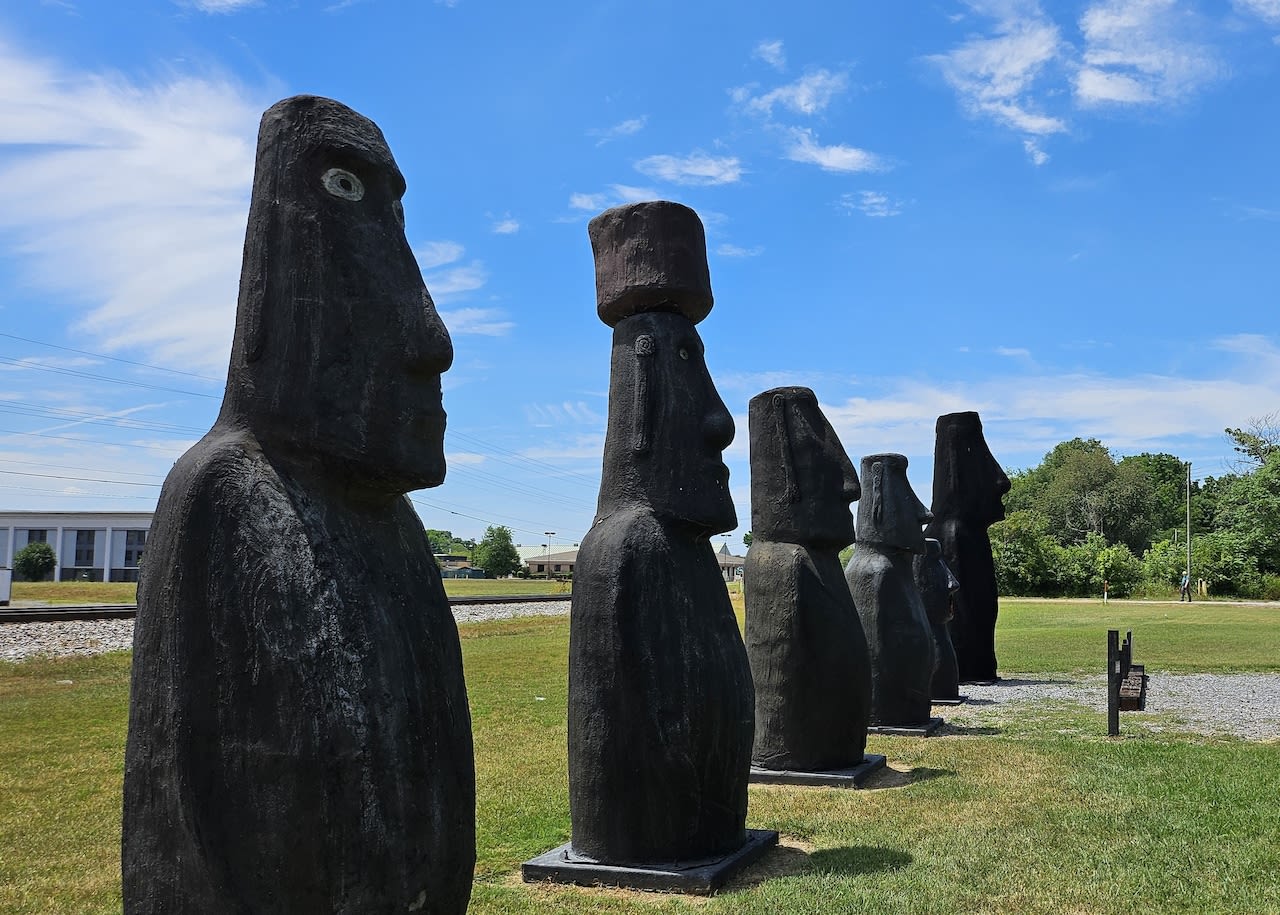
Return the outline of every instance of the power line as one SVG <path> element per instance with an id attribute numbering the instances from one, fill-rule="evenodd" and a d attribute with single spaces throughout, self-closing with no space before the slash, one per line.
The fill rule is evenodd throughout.
<path id="1" fill-rule="evenodd" d="M 71 442 L 78 444 L 95 444 L 113 447 L 123 447 L 140 448 L 148 450 L 169 451 L 170 447 L 162 445 L 149 445 L 126 442 L 107 442 L 99 440 L 77 438 L 53 435 L 47 433 L 27 432 L 12 430 L 0 429 L 0 435 L 21 435 L 38 437 Z"/>
<path id="2" fill-rule="evenodd" d="M 137 481 L 126 481 L 96 478 L 92 478 L 36 473 L 27 471 L 18 471 L 0 470 L 4 474 L 31 477 L 64 480 L 82 482 L 95 482 L 121 485 L 144 486 L 158 488 L 163 484 Z"/>
<path id="3" fill-rule="evenodd" d="M 222 396 L 201 392 L 197 392 L 117 378 L 69 369 L 41 365 L 27 361 L 14 359 L 7 357 L 0 357 L 0 363 L 22 368 L 129 386 L 199 397 L 216 399 Z"/>
<path id="4" fill-rule="evenodd" d="M 16 409 L 6 406 L 0 407 L 0 413 L 68 421 L 78 423 L 107 426 L 145 431 L 167 432 L 173 434 L 194 434 L 201 435 L 207 430 L 194 427 L 180 426 L 169 423 L 147 420 L 139 420 L 115 414 L 96 414 L 64 408 L 34 406 L 14 401 L 2 401 L 6 404 L 17 404 Z"/>
<path id="5" fill-rule="evenodd" d="M 216 378 L 155 365 L 73 348 L 23 337 L 7 333 L 0 333 L 2 337 L 82 355 L 155 370 L 217 383 L 224 383 L 225 379 Z"/>

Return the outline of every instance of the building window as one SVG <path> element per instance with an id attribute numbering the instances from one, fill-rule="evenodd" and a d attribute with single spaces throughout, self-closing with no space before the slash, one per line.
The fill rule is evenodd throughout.
<path id="1" fill-rule="evenodd" d="M 27 543 L 48 543 L 48 533 L 47 529 L 28 529 Z"/>
<path id="2" fill-rule="evenodd" d="M 94 563 L 94 557 L 96 538 L 96 530 L 78 530 L 76 534 L 75 549 L 75 567 L 92 567 Z"/>
<path id="3" fill-rule="evenodd" d="M 129 568 L 139 567 L 145 545 L 147 534 L 147 530 L 127 530 L 125 536 L 124 567 Z"/>
<path id="4" fill-rule="evenodd" d="M 553 572 L 560 572 L 561 570 L 561 565 L 559 564 L 555 564 Z"/>
<path id="5" fill-rule="evenodd" d="M 538 564 L 537 567 L 537 572 L 544 572 L 546 567 L 542 564 Z"/>

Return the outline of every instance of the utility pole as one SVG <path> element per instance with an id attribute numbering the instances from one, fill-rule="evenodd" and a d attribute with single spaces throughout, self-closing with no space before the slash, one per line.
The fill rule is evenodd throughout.
<path id="1" fill-rule="evenodd" d="M 556 532 L 554 531 L 544 532 L 548 539 L 547 546 L 546 573 L 547 580 L 551 580 L 551 561 L 552 545 L 551 541 Z"/>
<path id="2" fill-rule="evenodd" d="M 1191 462 L 1188 461 L 1186 465 L 1187 475 L 1186 488 L 1186 571 L 1189 587 L 1191 580 L 1191 488 L 1192 484 L 1191 467 Z"/>

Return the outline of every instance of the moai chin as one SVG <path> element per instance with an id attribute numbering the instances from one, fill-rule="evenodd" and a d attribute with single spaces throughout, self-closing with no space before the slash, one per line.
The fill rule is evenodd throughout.
<path id="1" fill-rule="evenodd" d="M 912 555 L 925 553 L 926 545 L 921 528 L 932 516 L 912 491 L 906 475 L 907 458 L 899 454 L 880 454 L 863 457 L 861 475 L 863 490 L 857 513 L 858 544 L 844 572 L 867 637 L 872 675 L 871 724 L 883 727 L 916 727 L 930 722 L 931 690 L 934 662 L 933 638 L 913 573 Z"/>
<path id="2" fill-rule="evenodd" d="M 938 417 L 936 429 L 932 510 L 934 518 L 926 533 L 940 541 L 944 560 L 961 584 L 954 600 L 955 615 L 949 626 L 957 657 L 959 681 L 993 681 L 998 679 L 995 645 L 995 632 L 998 610 L 998 594 L 988 528 L 1005 516 L 1001 497 L 1008 492 L 1011 484 L 986 445 L 978 412 L 959 412 Z"/>
<path id="3" fill-rule="evenodd" d="M 731 853 L 746 844 L 747 785 L 753 726 L 753 693 L 747 657 L 709 536 L 737 526 L 722 451 L 733 440 L 734 424 L 711 381 L 695 323 L 708 313 L 712 302 L 701 222 L 691 209 L 671 202 L 648 202 L 611 209 L 591 220 L 589 232 L 595 257 L 599 315 L 613 330 L 608 422 L 597 517 L 579 549 L 572 600 L 569 671 L 568 750 L 572 856 L 578 860 L 623 865 L 707 859 Z"/>
<path id="4" fill-rule="evenodd" d="M 819 771 L 853 768 L 864 762 L 871 689 L 867 641 L 839 563 L 838 552 L 855 538 L 850 504 L 861 495 L 857 473 L 810 389 L 788 386 L 761 393 L 750 401 L 749 420 L 753 541 L 746 557 L 744 576 L 746 641 L 756 692 L 754 766 L 772 770 Z"/>
<path id="5" fill-rule="evenodd" d="M 177 462 L 162 488 L 139 586 L 124 790 L 122 867 L 124 911 L 130 915 L 188 912 L 465 912 L 475 858 L 474 770 L 470 722 L 457 631 L 423 527 L 404 494 L 444 479 L 441 374 L 452 364 L 452 348 L 405 238 L 401 203 L 405 182 L 377 125 L 336 101 L 302 95 L 267 109 L 261 123 L 231 359 L 222 410 L 211 430 Z"/>
<path id="6" fill-rule="evenodd" d="M 926 612 L 934 642 L 935 658 L 931 690 L 933 700 L 956 700 L 960 698 L 956 657 L 950 636 L 948 623 L 952 617 L 951 597 L 959 590 L 959 584 L 943 559 L 940 544 L 936 539 L 926 537 L 926 553 L 913 556 L 913 574 Z"/>

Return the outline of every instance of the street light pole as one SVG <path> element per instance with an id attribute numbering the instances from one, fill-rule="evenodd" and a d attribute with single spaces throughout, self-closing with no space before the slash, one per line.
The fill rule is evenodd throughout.
<path id="1" fill-rule="evenodd" d="M 1191 488 L 1192 484 L 1191 467 L 1191 462 L 1187 462 L 1186 499 L 1186 572 L 1189 589 L 1191 585 L 1191 507 Z"/>
<path id="2" fill-rule="evenodd" d="M 547 536 L 547 550 L 546 573 L 547 580 L 551 580 L 551 538 L 555 535 L 556 531 L 548 531 L 543 533 Z"/>

